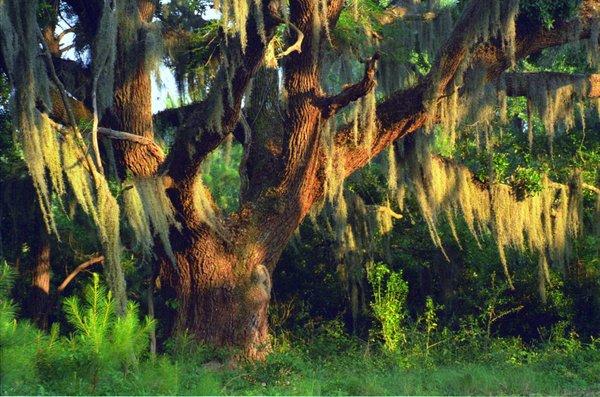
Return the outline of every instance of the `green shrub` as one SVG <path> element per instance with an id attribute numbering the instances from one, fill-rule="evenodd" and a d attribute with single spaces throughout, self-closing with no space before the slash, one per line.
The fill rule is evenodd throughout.
<path id="1" fill-rule="evenodd" d="M 42 333 L 29 323 L 22 321 L 17 322 L 16 317 L 17 307 L 9 296 L 14 280 L 14 273 L 4 260 L 0 265 L 0 394 L 7 395 L 39 394 L 44 391 L 39 389 L 39 380 L 37 376 L 35 359 L 36 347 L 43 338 Z"/>
<path id="2" fill-rule="evenodd" d="M 126 313 L 120 318 L 115 313 L 115 304 L 111 295 L 101 283 L 98 274 L 93 274 L 92 282 L 84 290 L 84 303 L 76 296 L 65 299 L 64 305 L 67 321 L 74 330 L 70 338 L 58 337 L 58 327 L 53 327 L 49 343 L 42 347 L 38 355 L 38 366 L 47 384 L 58 391 L 69 391 L 69 381 L 82 393 L 95 393 L 105 388 L 109 393 L 115 380 L 123 378 L 138 367 L 140 359 L 148 351 L 149 335 L 154 326 L 154 321 L 147 318 L 140 323 L 137 305 L 131 302 L 128 303 Z"/>
<path id="3" fill-rule="evenodd" d="M 407 316 L 406 307 L 406 303 L 408 291 L 408 283 L 402 279 L 402 271 L 395 272 L 390 270 L 385 264 L 381 263 L 368 265 L 367 272 L 368 280 L 373 290 L 373 300 L 371 304 L 374 315 L 380 324 L 381 328 L 381 333 L 384 340 L 384 346 L 390 351 L 396 351 L 400 344 L 406 342 L 406 338 L 405 321 Z"/>

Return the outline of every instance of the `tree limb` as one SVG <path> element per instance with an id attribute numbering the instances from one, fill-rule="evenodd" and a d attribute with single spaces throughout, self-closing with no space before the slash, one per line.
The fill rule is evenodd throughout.
<path id="1" fill-rule="evenodd" d="M 373 56 L 365 62 L 365 70 L 363 79 L 359 82 L 355 84 L 347 86 L 338 94 L 334 96 L 324 98 L 321 105 L 323 116 L 328 118 L 336 114 L 341 109 L 348 105 L 351 102 L 359 99 L 374 89 L 376 82 L 375 75 L 377 67 L 377 62 L 380 58 L 380 55 L 377 51 Z"/>
<path id="2" fill-rule="evenodd" d="M 40 28 L 38 28 L 36 32 L 40 41 L 42 47 L 44 59 L 51 79 L 56 86 L 59 93 L 67 115 L 67 119 L 73 132 L 75 135 L 77 144 L 81 151 L 81 154 L 93 179 L 96 179 L 96 169 L 92 160 L 91 160 L 83 143 L 83 138 L 80 133 L 74 113 L 68 98 L 66 90 L 60 79 L 58 77 L 52 61 L 52 57 Z"/>
<path id="3" fill-rule="evenodd" d="M 500 77 L 504 79 L 508 96 L 529 96 L 531 91 L 531 87 L 543 81 L 548 82 L 553 81 L 567 85 L 581 85 L 585 88 L 581 95 L 588 98 L 596 98 L 600 97 L 600 74 L 574 74 L 554 72 L 520 73 L 512 72 L 514 73 L 505 73 Z"/>
<path id="4" fill-rule="evenodd" d="M 345 0 L 329 0 L 327 4 L 328 22 L 330 29 L 333 29 L 336 25 L 343 9 L 344 8 Z"/>
<path id="5" fill-rule="evenodd" d="M 126 132 L 118 131 L 103 127 L 99 127 L 97 132 L 102 135 L 109 138 L 119 140 L 123 140 L 137 143 L 145 146 L 148 153 L 152 156 L 157 159 L 157 163 L 163 163 L 165 155 L 163 151 L 154 141 L 154 140 L 140 135 L 128 133 Z"/>
<path id="6" fill-rule="evenodd" d="M 51 79 L 56 86 L 60 95 L 64 107 L 66 111 L 67 119 L 69 124 L 73 129 L 77 128 L 77 122 L 75 118 L 74 113 L 70 105 L 66 91 L 66 90 L 60 79 L 58 77 L 52 61 L 52 57 L 45 40 L 43 35 L 39 27 L 36 32 L 39 40 L 42 46 L 43 53 L 46 66 L 50 75 Z"/>
<path id="7" fill-rule="evenodd" d="M 496 78 L 511 64 L 511 57 L 498 40 L 480 44 L 473 52 L 469 46 L 472 20 L 477 18 L 478 7 L 484 6 L 481 1 L 471 1 L 453 32 L 438 54 L 429 75 L 415 86 L 395 93 L 377 106 L 377 119 L 378 131 L 370 148 L 355 147 L 352 142 L 352 126 L 348 125 L 340 129 L 336 137 L 336 144 L 339 148 L 338 158 L 343 159 L 347 176 L 364 165 L 373 157 L 398 138 L 415 131 L 424 126 L 431 116 L 428 107 L 431 102 L 443 96 L 449 84 L 455 77 L 465 59 L 469 57 L 473 63 L 477 62 L 487 69 L 489 80 Z M 591 27 L 600 16 L 598 10 L 598 0 L 583 0 L 579 18 L 562 23 L 550 30 L 541 27 L 537 28 L 528 27 L 517 29 L 515 57 L 520 59 L 543 49 L 590 37 Z"/>
<path id="8" fill-rule="evenodd" d="M 144 145 L 155 145 L 153 140 L 144 136 L 139 135 L 121 131 L 117 131 L 112 129 L 103 127 L 99 127 L 98 130 L 99 133 L 109 138 L 114 139 L 121 140 L 125 140 L 138 143 Z"/>
<path id="9" fill-rule="evenodd" d="M 234 58 L 239 56 L 239 61 L 230 76 L 226 76 L 232 82 L 217 86 L 208 94 L 222 98 L 223 113 L 218 128 L 210 125 L 208 114 L 214 111 L 208 101 L 204 101 L 193 107 L 194 111 L 185 121 L 178 131 L 175 143 L 165 163 L 169 175 L 176 181 L 194 178 L 202 160 L 220 144 L 228 134 L 232 132 L 239 120 L 243 96 L 250 81 L 263 61 L 267 43 L 271 40 L 281 19 L 277 0 L 263 3 L 264 25 L 267 40 L 263 43 L 263 35 L 259 32 L 254 18 L 249 18 L 247 26 L 248 44 L 244 52 L 240 49 L 239 40 L 229 39 L 230 44 L 228 53 L 237 52 Z M 225 69 L 221 69 L 220 73 L 225 73 Z M 221 90 L 220 93 L 213 90 Z M 221 67 L 226 68 L 226 64 Z"/>
<path id="10" fill-rule="evenodd" d="M 57 289 L 57 295 L 61 294 L 71 281 L 81 272 L 91 266 L 95 264 L 102 263 L 104 260 L 104 256 L 99 256 L 92 258 L 76 267 L 63 281 Z"/>
<path id="11" fill-rule="evenodd" d="M 299 53 L 301 52 L 302 45 L 304 37 L 303 33 L 296 25 L 289 21 L 286 21 L 278 17 L 281 23 L 286 23 L 297 33 L 297 38 L 295 42 L 285 50 L 279 54 L 275 55 L 278 60 L 290 54 L 295 51 Z"/>
<path id="12" fill-rule="evenodd" d="M 70 28 L 65 29 L 56 35 L 56 39 L 59 41 L 67 34 L 76 32 L 75 31 L 75 29 L 71 27 L 68 27 Z"/>
<path id="13" fill-rule="evenodd" d="M 582 185 L 583 189 L 585 189 L 595 193 L 596 194 L 600 195 L 600 188 L 594 186 L 586 183 L 583 183 Z"/>

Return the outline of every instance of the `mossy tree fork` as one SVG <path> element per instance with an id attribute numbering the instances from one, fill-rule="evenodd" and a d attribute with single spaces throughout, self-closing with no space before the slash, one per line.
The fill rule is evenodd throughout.
<path id="1" fill-rule="evenodd" d="M 227 51 L 236 60 L 230 84 L 214 85 L 213 90 L 221 90 L 222 116 L 216 124 L 210 121 L 214 103 L 208 100 L 152 115 L 150 72 L 139 53 L 143 51 L 141 38 L 132 40 L 125 29 L 139 29 L 153 17 L 156 3 L 148 0 L 117 0 L 125 4 L 129 26 L 118 26 L 113 107 L 101 120 L 99 130 L 112 138 L 117 162 L 121 168 L 137 176 L 161 176 L 182 227 L 171 229 L 171 245 L 177 261 L 176 267 L 159 251 L 162 289 L 171 292 L 178 301 L 174 332 L 189 332 L 201 341 L 240 348 L 248 358 L 262 358 L 269 350 L 267 312 L 270 296 L 272 271 L 292 234 L 324 192 L 325 164 L 321 141 L 321 126 L 339 110 L 369 93 L 374 88 L 378 53 L 366 61 L 364 78 L 336 93 L 326 93 L 320 84 L 321 60 L 313 51 L 314 40 L 322 42 L 327 39 L 324 30 L 314 31 L 314 0 L 289 0 L 290 45 L 297 47 L 281 60 L 287 101 L 282 121 L 271 123 L 272 128 L 243 128 L 242 100 L 252 79 L 259 72 L 267 50 L 264 38 L 271 41 L 283 20 L 277 0 L 264 1 L 262 5 L 262 26 L 251 16 L 245 25 L 247 44 L 243 50 L 239 40 L 229 39 Z M 376 133 L 370 147 L 353 145 L 352 126 L 341 126 L 335 135 L 335 158 L 341 162 L 344 176 L 351 175 L 397 139 L 417 131 L 432 120 L 431 104 L 443 97 L 465 61 L 482 64 L 491 82 L 511 65 L 511 56 L 498 38 L 471 46 L 473 22 L 480 7 L 491 6 L 491 0 L 472 0 L 465 8 L 449 39 L 441 48 L 428 75 L 411 88 L 393 94 L 377 105 Z M 196 207 L 193 198 L 202 161 L 231 134 L 244 145 L 244 159 L 240 171 L 243 180 L 239 210 L 229 215 L 217 213 L 216 226 L 207 224 Z M 517 60 L 545 48 L 589 37 L 593 21 L 599 17 L 599 0 L 583 0 L 577 19 L 561 22 L 551 30 L 517 23 L 515 52 Z M 160 118 L 177 126 L 174 143 L 166 159 L 153 143 L 153 118 Z M 54 54 L 54 64 L 62 78 L 89 80 L 89 75 L 74 63 L 60 58 L 54 35 L 44 31 L 44 38 Z M 101 8 L 86 0 L 65 0 L 87 27 L 90 37 L 95 33 Z M 344 0 L 327 0 L 328 28 L 333 29 L 344 6 Z M 91 108 L 72 98 L 72 105 L 79 117 L 92 118 Z M 589 96 L 599 96 L 600 82 L 597 76 L 589 76 Z M 65 120 L 65 109 L 57 99 L 51 116 L 57 121 Z M 128 134 L 142 136 L 143 140 L 129 139 Z"/>

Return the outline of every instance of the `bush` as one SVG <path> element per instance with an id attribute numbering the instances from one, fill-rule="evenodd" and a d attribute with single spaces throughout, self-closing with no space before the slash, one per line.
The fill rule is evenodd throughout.
<path id="1" fill-rule="evenodd" d="M 385 347 L 390 351 L 395 351 L 401 343 L 406 343 L 405 320 L 407 316 L 406 305 L 408 290 L 408 284 L 403 280 L 401 271 L 393 272 L 383 263 L 368 265 L 367 272 L 368 280 L 373 290 L 373 301 L 371 304 L 374 315 L 380 324 Z"/>
<path id="2" fill-rule="evenodd" d="M 101 390 L 109 393 L 115 379 L 125 379 L 129 373 L 137 369 L 141 358 L 148 353 L 149 336 L 154 326 L 154 321 L 148 318 L 140 323 L 137 305 L 129 301 L 125 314 L 119 318 L 115 313 L 115 303 L 110 292 L 102 285 L 98 274 L 93 274 L 92 282 L 84 290 L 84 303 L 77 296 L 65 299 L 64 305 L 67 321 L 74 331 L 67 339 L 58 335 L 58 327 L 53 327 L 49 344 L 41 347 L 38 356 L 38 365 L 45 382 L 52 388 L 58 390 L 69 390 L 69 383 L 76 385 L 79 392 L 95 394 Z"/>
<path id="3" fill-rule="evenodd" d="M 37 376 L 35 357 L 37 347 L 44 338 L 41 332 L 29 323 L 24 321 L 16 321 L 17 305 L 8 297 L 14 281 L 14 273 L 4 260 L 0 265 L 0 393 L 4 395 L 12 395 L 37 394 L 43 391 L 39 387 L 40 382 Z"/>

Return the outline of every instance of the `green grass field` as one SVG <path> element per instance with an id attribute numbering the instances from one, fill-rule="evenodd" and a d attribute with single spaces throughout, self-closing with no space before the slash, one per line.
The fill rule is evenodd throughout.
<path id="1" fill-rule="evenodd" d="M 600 395 L 600 350 L 597 345 L 582 345 L 578 343 L 549 343 L 536 349 L 526 349 L 516 341 L 494 339 L 487 347 L 473 345 L 460 348 L 450 345 L 431 350 L 426 355 L 413 348 L 402 349 L 392 354 L 348 337 L 319 336 L 310 340 L 276 340 L 275 350 L 265 362 L 228 364 L 227 354 L 202 349 L 186 341 L 172 344 L 170 351 L 154 358 L 146 357 L 137 364 L 126 369 L 119 365 L 102 365 L 100 370 L 92 374 L 88 371 L 93 359 L 85 366 L 86 357 L 71 357 L 55 350 L 56 357 L 30 361 L 15 350 L 2 349 L 2 394 L 29 394 L 172 395 L 589 395 Z"/>

